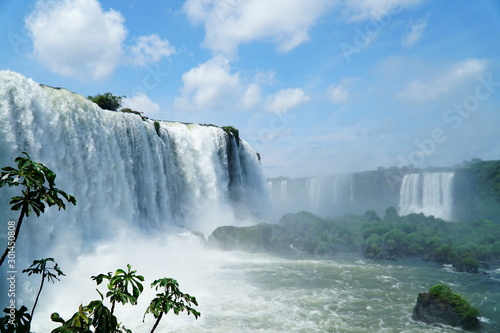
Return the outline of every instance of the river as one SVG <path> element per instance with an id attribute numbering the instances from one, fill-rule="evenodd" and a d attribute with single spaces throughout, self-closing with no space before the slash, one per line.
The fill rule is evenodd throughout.
<path id="1" fill-rule="evenodd" d="M 373 261 L 357 257 L 344 257 L 321 259 L 307 257 L 290 259 L 263 254 L 254 254 L 235 251 L 227 252 L 206 248 L 190 236 L 175 236 L 166 241 L 133 240 L 143 249 L 139 252 L 130 247 L 131 242 L 122 239 L 114 243 L 101 246 L 90 254 L 78 258 L 75 266 L 69 268 L 65 277 L 45 295 L 44 310 L 35 315 L 35 332 L 47 332 L 56 326 L 46 319 L 56 307 L 64 319 L 75 312 L 79 303 L 98 298 L 94 283 L 89 279 L 90 275 L 122 267 L 128 262 L 146 277 L 145 294 L 137 306 L 117 306 L 117 317 L 134 332 L 149 332 L 155 319 L 146 316 L 146 323 L 141 323 L 144 310 L 155 292 L 147 288 L 150 282 L 161 274 L 176 278 L 182 291 L 197 297 L 199 304 L 197 308 L 202 314 L 198 320 L 183 313 L 178 316 L 170 314 L 164 318 L 156 332 L 210 332 L 225 333 L 260 332 L 319 332 L 456 332 L 462 330 L 449 327 L 428 325 L 411 320 L 411 316 L 418 292 L 426 292 L 433 284 L 446 283 L 480 309 L 482 326 L 479 332 L 500 332 L 500 269 L 495 266 L 486 274 L 456 273 L 453 269 L 415 260 L 389 261 Z"/>

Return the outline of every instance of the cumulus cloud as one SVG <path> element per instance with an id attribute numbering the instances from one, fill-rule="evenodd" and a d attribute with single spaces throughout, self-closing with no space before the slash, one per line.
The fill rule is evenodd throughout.
<path id="1" fill-rule="evenodd" d="M 484 59 L 470 58 L 465 60 L 454 63 L 443 73 L 438 73 L 436 77 L 425 80 L 416 80 L 409 82 L 397 96 L 402 99 L 408 101 L 417 101 L 421 102 L 431 100 L 457 89 L 464 84 L 472 80 L 476 80 L 478 75 L 484 73 L 487 67 L 488 60 Z"/>
<path id="2" fill-rule="evenodd" d="M 221 0 L 187 0 L 183 7 L 192 23 L 204 25 L 206 36 L 203 44 L 209 49 L 229 55 L 234 54 L 239 44 L 260 40 L 270 41 L 276 44 L 279 51 L 286 52 L 296 47 L 309 39 L 308 31 L 312 27 L 319 16 L 333 3 L 328 0 L 276 0 L 272 1 L 262 0 L 231 1 Z"/>
<path id="3" fill-rule="evenodd" d="M 98 0 L 38 0 L 36 4 L 34 10 L 25 17 L 25 25 L 32 39 L 34 56 L 45 66 L 52 71 L 59 74 L 72 77 L 98 79 L 109 76 L 119 66 L 128 64 L 143 65 L 157 62 L 175 52 L 167 40 L 161 39 L 158 35 L 140 36 L 134 46 L 127 49 L 124 45 L 128 32 L 124 24 L 125 20 L 120 13 L 111 9 L 107 11 L 103 9 Z"/>
<path id="4" fill-rule="evenodd" d="M 227 102 L 234 101 L 235 97 L 241 95 L 244 89 L 240 81 L 239 73 L 230 73 L 230 68 L 229 61 L 222 57 L 215 57 L 183 74 L 182 78 L 183 86 L 180 96 L 176 99 L 176 105 L 184 109 L 194 109 L 198 110 L 223 108 Z"/>
<path id="5" fill-rule="evenodd" d="M 68 76 L 90 76 L 94 78 L 101 78 L 109 75 L 122 60 L 122 44 L 128 32 L 124 25 L 124 19 L 120 13 L 113 10 L 104 11 L 97 0 L 65 0 L 57 2 L 46 0 L 41 0 L 36 3 L 35 9 L 25 19 L 26 26 L 32 38 L 35 57 L 52 71 L 56 73 Z"/>
<path id="6" fill-rule="evenodd" d="M 272 95 L 266 97 L 262 87 L 276 85 L 275 72 L 258 72 L 251 77 L 245 75 L 245 73 L 232 71 L 229 58 L 217 56 L 182 74 L 182 81 L 183 85 L 180 94 L 175 101 L 176 107 L 186 110 L 201 111 L 207 110 L 216 111 L 225 111 L 229 110 L 236 111 L 263 110 L 262 108 L 275 113 L 285 113 L 310 99 L 300 88 L 283 89 Z"/>
<path id="7" fill-rule="evenodd" d="M 268 97 L 266 105 L 266 109 L 275 113 L 280 114 L 288 113 L 291 109 L 296 107 L 309 101 L 310 97 L 306 95 L 302 89 L 298 88 L 291 88 L 287 89 L 283 89 L 279 91 L 273 95 Z"/>
<path id="8" fill-rule="evenodd" d="M 160 110 L 160 106 L 152 101 L 149 97 L 142 92 L 138 91 L 133 97 L 123 99 L 122 104 L 123 108 L 129 108 L 133 110 L 143 112 L 149 115 L 149 116 L 153 116 L 159 114 Z"/>
<path id="9" fill-rule="evenodd" d="M 136 44 L 131 47 L 131 51 L 132 63 L 142 66 L 144 66 L 149 63 L 154 63 L 158 62 L 164 58 L 167 58 L 171 55 L 175 53 L 175 48 L 170 44 L 168 40 L 162 39 L 156 34 L 145 36 L 140 36 Z"/>
<path id="10" fill-rule="evenodd" d="M 375 1 L 371 0 L 346 0 L 344 3 L 346 11 L 350 17 L 350 21 L 376 20 L 393 13 L 397 13 L 402 10 L 420 4 L 426 0 L 379 0 Z"/>
<path id="11" fill-rule="evenodd" d="M 411 25 L 409 30 L 405 35 L 402 40 L 402 45 L 406 47 L 410 47 L 417 43 L 422 37 L 426 27 L 427 27 L 427 21 L 425 20 L 420 20 L 420 21 L 412 25 Z"/>

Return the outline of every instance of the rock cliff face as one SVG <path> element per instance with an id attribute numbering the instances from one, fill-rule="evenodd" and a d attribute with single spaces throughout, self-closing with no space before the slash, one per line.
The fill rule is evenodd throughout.
<path id="1" fill-rule="evenodd" d="M 470 329 L 479 326 L 479 319 L 475 316 L 462 316 L 459 312 L 456 305 L 453 305 L 442 300 L 438 297 L 429 293 L 419 293 L 416 306 L 414 308 L 412 318 L 415 320 L 422 321 L 428 324 L 438 323 L 458 327 L 462 327 L 466 329 Z"/>

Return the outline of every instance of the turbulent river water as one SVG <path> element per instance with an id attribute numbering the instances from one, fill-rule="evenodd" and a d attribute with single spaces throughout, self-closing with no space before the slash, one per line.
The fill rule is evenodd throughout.
<path id="1" fill-rule="evenodd" d="M 197 297 L 202 315 L 198 320 L 184 314 L 177 316 L 170 314 L 163 320 L 157 332 L 304 332 L 456 332 L 461 330 L 456 328 L 426 325 L 411 319 L 412 310 L 416 302 L 417 293 L 427 291 L 430 286 L 439 283 L 449 284 L 457 292 L 461 294 L 480 310 L 482 326 L 479 332 L 500 332 L 500 269 L 494 267 L 486 274 L 456 273 L 450 268 L 415 260 L 401 261 L 374 261 L 353 257 L 327 259 L 307 258 L 286 259 L 268 255 L 237 252 L 225 252 L 206 248 L 188 234 L 169 238 L 167 243 L 144 241 L 141 254 L 131 249 L 127 241 L 121 240 L 112 245 L 103 245 L 91 254 L 79 257 L 77 264 L 66 273 L 73 278 L 60 282 L 56 293 L 51 291 L 39 316 L 46 319 L 56 307 L 64 318 L 74 312 L 81 301 L 93 294 L 96 299 L 95 285 L 88 277 L 92 274 L 123 266 L 127 261 L 146 277 L 146 285 L 161 273 L 178 279 L 181 290 Z M 148 332 L 153 323 L 153 317 L 147 318 L 145 324 L 141 321 L 144 310 L 153 294 L 145 289 L 144 299 L 135 307 L 117 307 L 117 317 L 135 332 Z M 47 320 L 40 320 L 35 332 L 46 332 L 55 325 Z M 168 255 L 173 249 L 177 250 L 174 255 Z"/>

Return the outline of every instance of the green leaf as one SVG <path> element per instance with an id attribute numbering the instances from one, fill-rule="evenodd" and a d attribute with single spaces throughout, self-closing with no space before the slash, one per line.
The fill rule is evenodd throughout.
<path id="1" fill-rule="evenodd" d="M 53 322 L 65 323 L 64 318 L 63 320 L 57 312 L 53 312 L 55 313 L 52 313 L 50 317 Z"/>

